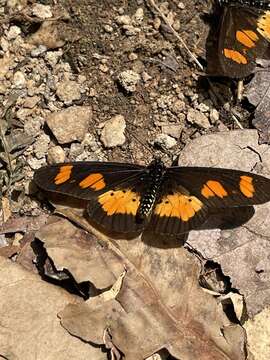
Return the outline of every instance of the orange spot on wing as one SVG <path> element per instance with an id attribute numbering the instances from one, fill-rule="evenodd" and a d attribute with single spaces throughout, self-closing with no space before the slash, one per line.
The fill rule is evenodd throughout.
<path id="1" fill-rule="evenodd" d="M 237 41 L 248 48 L 252 48 L 255 47 L 256 43 L 259 39 L 257 35 L 254 31 L 250 30 L 238 30 L 236 33 L 236 37 Z"/>
<path id="2" fill-rule="evenodd" d="M 253 182 L 253 178 L 249 176 L 243 175 L 245 176 L 240 176 L 240 180 L 239 184 L 240 190 L 244 196 L 248 197 L 249 198 L 253 197 L 255 190 L 255 189 L 252 182 Z"/>
<path id="3" fill-rule="evenodd" d="M 103 194 L 98 197 L 98 201 L 101 205 L 106 214 L 110 216 L 116 214 L 130 214 L 135 216 L 137 212 L 140 202 L 140 196 L 136 193 L 128 189 L 126 190 L 118 190 L 114 191 L 112 190 L 107 192 Z"/>
<path id="4" fill-rule="evenodd" d="M 64 165 L 60 167 L 59 171 L 55 177 L 54 179 L 54 183 L 57 185 L 64 183 L 68 180 L 70 179 L 71 174 L 73 166 L 71 165 Z"/>
<path id="5" fill-rule="evenodd" d="M 99 173 L 94 173 L 89 175 L 79 183 L 79 186 L 84 189 L 89 187 L 92 189 L 96 191 L 101 190 L 106 186 L 103 175 Z"/>
<path id="6" fill-rule="evenodd" d="M 246 57 L 239 52 L 235 50 L 227 49 L 225 48 L 223 51 L 225 57 L 234 61 L 238 63 L 238 64 L 242 64 L 246 65 L 248 62 Z"/>
<path id="7" fill-rule="evenodd" d="M 259 17 L 257 24 L 257 31 L 265 38 L 269 41 L 270 41 L 270 11 L 265 11 L 261 17 Z"/>
<path id="8" fill-rule="evenodd" d="M 220 182 L 212 180 L 208 180 L 203 186 L 201 192 L 202 195 L 207 198 L 215 196 L 222 198 L 229 195 L 228 194 L 227 192 L 224 188 Z"/>
<path id="9" fill-rule="evenodd" d="M 180 193 L 177 193 L 173 195 L 167 195 L 163 198 L 161 202 L 156 205 L 154 212 L 157 215 L 161 217 L 176 217 L 185 222 L 191 218 L 201 209 L 203 205 L 201 201 L 194 196 L 190 196 L 184 195 Z"/>

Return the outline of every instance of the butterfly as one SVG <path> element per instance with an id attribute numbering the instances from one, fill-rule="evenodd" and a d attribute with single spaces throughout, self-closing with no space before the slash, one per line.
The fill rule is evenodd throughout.
<path id="1" fill-rule="evenodd" d="M 270 58 L 270 54 L 266 52 L 269 50 L 270 32 L 270 2 L 262 0 L 218 0 L 221 7 L 221 15 L 219 23 L 218 30 L 215 34 L 213 43 L 208 45 L 207 54 L 207 67 L 206 71 L 208 75 L 223 76 L 234 78 L 244 78 L 252 73 L 256 65 L 256 58 Z"/>
<path id="2" fill-rule="evenodd" d="M 90 220 L 99 225 L 105 230 L 120 233 L 139 233 L 148 227 L 153 233 L 176 235 L 188 232 L 193 229 L 197 229 L 207 221 L 211 210 L 244 206 L 250 206 L 270 201 L 270 180 L 262 176 L 247 172 L 220 168 L 200 167 L 166 167 L 160 159 L 154 159 L 148 166 L 111 162 L 74 162 L 51 165 L 39 168 L 34 175 L 34 180 L 38 187 L 46 191 L 67 195 L 83 200 L 87 200 L 87 212 Z"/>

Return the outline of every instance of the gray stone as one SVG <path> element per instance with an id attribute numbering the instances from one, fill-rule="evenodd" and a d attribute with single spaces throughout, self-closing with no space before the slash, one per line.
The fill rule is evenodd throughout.
<path id="1" fill-rule="evenodd" d="M 124 117 L 121 115 L 116 115 L 105 123 L 101 133 L 101 140 L 105 147 L 109 148 L 122 145 L 124 144 L 126 139 L 124 133 L 126 127 L 126 123 Z"/>
<path id="2" fill-rule="evenodd" d="M 172 137 L 166 134 L 160 134 L 156 137 L 155 142 L 155 143 L 162 147 L 166 149 L 170 149 L 171 148 L 177 144 L 177 141 Z"/>
<path id="3" fill-rule="evenodd" d="M 136 89 L 137 83 L 138 83 L 140 79 L 140 75 L 132 70 L 127 70 L 122 72 L 121 72 L 118 77 L 118 80 L 119 82 L 127 92 L 134 92 Z"/>
<path id="4" fill-rule="evenodd" d="M 47 154 L 48 150 L 48 146 L 50 142 L 50 138 L 48 135 L 44 134 L 42 134 L 37 139 L 34 144 L 34 150 L 35 154 L 38 159 L 41 159 Z"/>
<path id="5" fill-rule="evenodd" d="M 48 150 L 48 155 L 47 160 L 49 165 L 50 164 L 61 163 L 65 161 L 65 153 L 63 149 L 59 146 L 54 146 Z"/>
<path id="6" fill-rule="evenodd" d="M 64 110 L 50 114 L 46 120 L 47 124 L 59 143 L 62 144 L 69 143 L 75 141 L 81 141 L 85 136 L 88 130 L 89 121 L 91 120 L 92 116 L 92 112 L 91 107 L 87 106 L 74 106 Z"/>
<path id="7" fill-rule="evenodd" d="M 44 19 L 53 17 L 52 16 L 51 7 L 49 5 L 45 5 L 37 3 L 33 5 L 32 10 L 33 15 L 37 16 L 38 17 Z"/>
<path id="8" fill-rule="evenodd" d="M 211 125 L 207 117 L 207 116 L 195 109 L 191 108 L 188 112 L 187 115 L 187 120 L 189 123 L 194 124 L 205 129 L 208 129 Z"/>
<path id="9" fill-rule="evenodd" d="M 79 100 L 81 97 L 80 86 L 75 81 L 67 80 L 66 80 L 61 82 L 56 85 L 56 93 L 60 100 L 64 102 L 66 105 L 70 104 L 75 100 Z"/>
<path id="10" fill-rule="evenodd" d="M 183 126 L 178 124 L 165 124 L 167 125 L 162 125 L 162 133 L 173 137 L 177 139 L 179 138 L 183 129 Z"/>

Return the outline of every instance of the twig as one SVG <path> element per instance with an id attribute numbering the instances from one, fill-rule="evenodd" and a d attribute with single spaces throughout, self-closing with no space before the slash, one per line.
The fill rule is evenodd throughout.
<path id="1" fill-rule="evenodd" d="M 173 28 L 167 18 L 162 12 L 156 4 L 154 0 L 149 0 L 150 5 L 157 11 L 163 20 L 167 25 L 170 29 L 174 35 L 179 41 L 181 44 L 186 50 L 192 59 L 198 66 L 202 71 L 204 70 L 203 66 L 198 60 L 188 47 L 181 37 L 179 35 Z"/>

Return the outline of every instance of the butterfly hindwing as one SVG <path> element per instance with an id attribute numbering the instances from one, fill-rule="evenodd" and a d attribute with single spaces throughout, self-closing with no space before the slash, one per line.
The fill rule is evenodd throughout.
<path id="1" fill-rule="evenodd" d="M 162 190 L 158 200 L 155 205 L 152 214 L 150 225 L 154 232 L 158 233 L 174 235 L 181 234 L 200 227 L 206 220 L 208 216 L 208 207 L 197 197 L 180 184 L 181 182 L 172 178 L 170 178 L 164 181 Z"/>

